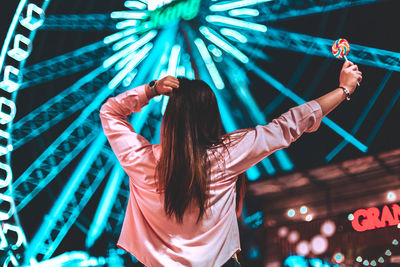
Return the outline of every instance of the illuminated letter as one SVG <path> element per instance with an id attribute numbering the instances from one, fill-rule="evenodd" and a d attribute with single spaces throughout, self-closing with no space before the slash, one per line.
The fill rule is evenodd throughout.
<path id="1" fill-rule="evenodd" d="M 33 31 L 40 27 L 43 23 L 44 18 L 44 14 L 43 10 L 34 4 L 30 3 L 27 8 L 27 17 L 20 21 L 21 25 L 22 25 L 26 28 L 31 31 Z M 39 16 L 38 18 L 33 16 L 34 15 L 33 11 L 34 12 Z"/>
<path id="2" fill-rule="evenodd" d="M 12 177 L 12 174 L 10 166 L 2 163 L 0 163 L 0 169 L 1 169 L 5 171 L 5 176 L 1 175 L 0 178 L 0 188 L 4 188 L 4 187 L 8 186 L 11 181 Z"/>
<path id="3" fill-rule="evenodd" d="M 381 222 L 385 224 L 386 227 L 386 222 L 388 222 L 387 226 L 393 226 L 398 224 L 399 222 L 399 218 L 395 219 L 390 211 L 389 207 L 386 204 L 382 209 Z"/>
<path id="4" fill-rule="evenodd" d="M 392 204 L 392 209 L 394 218 L 397 222 L 399 220 L 400 212 L 400 206 L 397 204 Z"/>
<path id="5" fill-rule="evenodd" d="M 369 224 L 370 226 L 369 230 L 377 228 L 381 228 L 386 226 L 384 222 L 381 222 L 380 218 L 379 220 L 380 213 L 379 209 L 375 207 L 373 207 L 366 210 L 369 212 L 369 217 L 368 215 L 369 220 Z"/>
<path id="6" fill-rule="evenodd" d="M 6 124 L 13 120 L 14 117 L 16 112 L 16 107 L 14 102 L 4 97 L 0 97 L 0 123 L 2 124 Z M 9 110 L 7 113 L 3 111 L 3 104 L 7 106 L 8 106 Z"/>
<path id="7" fill-rule="evenodd" d="M 8 51 L 8 55 L 18 61 L 21 61 L 26 59 L 29 55 L 30 51 L 30 47 L 31 41 L 26 37 L 20 34 L 17 34 L 14 39 L 14 46 L 12 50 Z M 25 50 L 20 47 L 20 43 L 22 43 L 26 45 L 27 46 L 26 50 Z"/>
<path id="8" fill-rule="evenodd" d="M 360 210 L 355 211 L 353 215 L 354 215 L 354 219 L 351 222 L 354 229 L 359 232 L 362 232 L 369 229 L 369 224 L 368 216 L 369 214 L 367 210 L 363 209 L 358 209 Z M 359 219 L 361 216 L 365 218 L 361 220 L 361 223 Z"/>
<path id="9" fill-rule="evenodd" d="M 16 68 L 10 65 L 7 65 L 4 70 L 3 81 L 0 82 L 0 88 L 9 93 L 11 93 L 18 89 L 20 85 L 19 83 L 20 79 L 19 73 L 19 69 Z M 14 78 L 15 79 L 11 79 L 10 74 L 13 74 Z"/>

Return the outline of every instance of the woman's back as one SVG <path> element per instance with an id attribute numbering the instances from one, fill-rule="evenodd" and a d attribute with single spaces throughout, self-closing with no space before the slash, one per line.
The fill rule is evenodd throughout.
<path id="1" fill-rule="evenodd" d="M 167 216 L 165 209 L 165 193 L 161 190 L 156 176 L 158 163 L 163 153 L 161 145 L 152 145 L 143 137 L 136 133 L 130 124 L 126 120 L 126 116 L 134 112 L 139 112 L 142 107 L 148 103 L 144 85 L 109 99 L 101 108 L 100 114 L 104 131 L 122 166 L 130 178 L 130 195 L 124 223 L 118 244 L 122 248 L 131 253 L 140 261 L 147 266 L 221 266 L 236 252 L 240 249 L 239 233 L 235 211 L 236 199 L 235 187 L 237 176 L 276 150 L 287 146 L 294 141 L 304 132 L 315 131 L 319 126 L 322 116 L 321 108 L 316 101 L 312 101 L 292 109 L 268 125 L 258 126 L 246 132 L 239 132 L 229 134 L 238 142 L 228 142 L 214 148 L 207 148 L 207 158 L 209 163 L 208 190 L 207 207 L 202 218 L 198 222 L 199 206 L 194 200 L 185 210 L 181 222 L 174 216 Z M 177 181 L 186 177 L 174 175 Z M 175 193 L 185 195 L 186 191 Z"/>
<path id="2" fill-rule="evenodd" d="M 239 234 L 235 209 L 235 178 L 229 179 L 217 179 L 213 172 L 210 180 L 209 199 L 210 208 L 205 213 L 201 220 L 197 222 L 199 208 L 192 203 L 186 211 L 181 223 L 177 222 L 175 217 L 169 217 L 165 214 L 163 193 L 159 193 L 153 174 L 156 166 L 157 155 L 160 151 L 160 145 L 153 145 L 152 149 L 155 153 L 147 158 L 145 169 L 150 171 L 148 173 L 135 170 L 134 178 L 130 177 L 130 192 L 129 201 L 121 234 L 117 245 L 132 254 L 147 266 L 219 266 L 226 262 L 236 251 L 240 250 Z"/>

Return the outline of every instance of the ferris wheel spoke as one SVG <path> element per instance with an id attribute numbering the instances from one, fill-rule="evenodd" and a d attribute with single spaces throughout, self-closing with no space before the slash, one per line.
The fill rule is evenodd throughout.
<path id="1" fill-rule="evenodd" d="M 370 99 L 368 103 L 364 109 L 351 130 L 351 134 L 355 135 L 358 131 L 362 124 L 365 120 L 368 114 L 371 110 L 373 106 L 389 80 L 393 72 L 394 71 L 388 71 Z M 342 150 L 343 150 L 348 143 L 346 140 L 342 140 L 325 158 L 325 162 L 329 162 Z"/>
<path id="2" fill-rule="evenodd" d="M 326 57 L 332 57 L 331 51 L 331 47 L 334 41 L 332 40 L 281 30 L 269 27 L 268 34 L 261 34 L 247 33 L 251 36 L 249 39 L 249 43 L 262 43 L 269 47 L 285 49 L 308 54 Z M 395 71 L 400 71 L 400 53 L 353 44 L 351 45 L 351 55 L 348 59 L 356 63 L 357 63 Z"/>
<path id="3" fill-rule="evenodd" d="M 30 258 L 42 257 L 40 260 L 45 260 L 51 257 L 54 252 L 78 217 L 102 181 L 109 171 L 116 163 L 115 158 L 109 148 L 105 146 L 106 139 L 104 135 L 98 132 L 97 138 L 90 146 L 81 160 L 57 199 L 46 218 L 33 238 L 26 255 Z"/>
<path id="4" fill-rule="evenodd" d="M 252 18 L 257 22 L 268 22 L 282 20 L 296 17 L 328 12 L 345 8 L 373 3 L 378 2 L 383 0 L 349 0 L 339 1 L 323 0 L 319 1 L 311 0 L 306 0 L 302 1 L 274 1 L 263 5 L 259 5 L 258 12 L 259 10 L 259 16 Z"/>
<path id="5" fill-rule="evenodd" d="M 78 127 L 75 126 L 73 130 L 68 129 L 55 140 L 28 168 L 13 184 L 13 197 L 16 204 L 16 209 L 20 211 L 44 188 L 94 139 L 98 134 L 99 128 L 94 129 L 92 123 L 86 123 L 88 124 L 83 124 Z"/>
<path id="6" fill-rule="evenodd" d="M 109 81 L 113 74 L 112 72 L 103 67 L 99 67 L 83 77 L 70 87 L 46 102 L 16 122 L 13 127 L 14 149 L 18 148 L 44 132 L 61 121 L 89 104 L 93 98 L 93 94 Z"/>
<path id="7" fill-rule="evenodd" d="M 23 82 L 20 87 L 19 90 L 53 80 L 65 76 L 100 65 L 103 61 L 111 55 L 112 49 L 102 41 L 100 41 L 80 48 L 73 51 L 53 58 L 30 66 L 23 69 L 22 74 L 23 78 Z"/>
<path id="8" fill-rule="evenodd" d="M 129 180 L 120 165 L 115 165 L 109 178 L 106 186 L 103 192 L 102 197 L 97 208 L 96 213 L 93 219 L 88 232 L 86 236 L 86 248 L 91 248 L 95 242 L 101 234 L 106 226 L 107 222 L 113 219 L 115 214 L 117 213 L 121 216 L 121 210 L 126 206 L 126 202 L 121 200 L 118 195 L 124 194 L 126 201 L 129 196 L 129 184 L 128 186 L 128 190 L 122 189 L 121 185 L 124 181 L 124 179 Z M 113 213 L 114 206 L 116 207 L 117 211 Z"/>
<path id="9" fill-rule="evenodd" d="M 71 14 L 67 15 L 47 15 L 43 25 L 38 29 L 43 30 L 62 30 L 67 31 L 67 30 L 98 31 L 106 31 L 104 30 L 112 31 L 116 30 L 116 25 L 110 16 L 110 14 Z"/>
<path id="10" fill-rule="evenodd" d="M 98 109 L 101 104 L 113 91 L 107 85 L 97 92 L 96 96 L 89 105 L 85 108 L 74 122 L 46 149 L 13 184 L 14 192 L 14 199 L 17 204 L 17 210 L 21 210 L 35 196 L 53 179 L 57 176 L 59 172 L 67 166 L 79 152 L 83 150 L 99 133 L 100 121 L 98 114 Z"/>

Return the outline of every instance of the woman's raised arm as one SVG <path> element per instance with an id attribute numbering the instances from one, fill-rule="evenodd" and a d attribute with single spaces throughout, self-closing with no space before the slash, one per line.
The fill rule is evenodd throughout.
<path id="1" fill-rule="evenodd" d="M 349 95 L 353 94 L 357 86 L 357 82 L 361 82 L 362 78 L 362 73 L 358 70 L 358 66 L 349 61 L 346 61 L 343 65 L 340 75 L 339 82 L 339 87 L 336 89 L 316 99 L 320 106 L 322 110 L 323 116 L 325 116 L 339 105 L 342 101 L 348 97 L 345 91 L 347 89 Z"/>
<path id="2" fill-rule="evenodd" d="M 266 125 L 258 125 L 252 130 L 246 133 L 245 137 L 238 143 L 229 149 L 230 158 L 227 162 L 224 176 L 228 178 L 233 178 L 237 175 L 245 171 L 275 151 L 287 147 L 293 142 L 297 140 L 303 133 L 316 131 L 320 124 L 323 116 L 325 116 L 341 103 L 348 95 L 344 92 L 347 88 L 349 96 L 353 93 L 357 85 L 357 81 L 361 82 L 362 78 L 362 74 L 352 62 L 346 61 L 343 66 L 340 75 L 338 88 L 319 98 L 290 109 L 290 110 Z M 231 134 L 235 135 L 235 132 Z"/>

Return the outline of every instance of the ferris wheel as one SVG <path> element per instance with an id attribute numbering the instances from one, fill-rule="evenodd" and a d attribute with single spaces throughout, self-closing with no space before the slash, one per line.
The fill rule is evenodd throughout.
<path id="1" fill-rule="evenodd" d="M 103 13 L 51 14 L 51 6 L 57 0 L 20 0 L 0 54 L 1 81 L 0 118 L 2 142 L 0 146 L 2 176 L 0 180 L 1 218 L 0 248 L 3 253 L 4 266 L 17 266 L 44 262 L 71 266 L 115 264 L 112 266 L 128 266 L 136 260 L 115 247 L 114 239 L 119 235 L 129 194 L 129 180 L 117 161 L 102 132 L 98 113 L 101 105 L 107 98 L 144 83 L 168 75 L 201 78 L 212 87 L 218 100 L 224 127 L 227 132 L 257 124 L 266 124 L 268 116 L 287 98 L 298 104 L 306 102 L 313 93 L 313 89 L 298 93 L 266 71 L 260 63 L 268 60 L 262 49 L 268 47 L 331 58 L 332 40 L 270 27 L 270 23 L 378 2 L 378 0 L 314 1 L 310 0 L 296 1 L 246 0 L 221 1 L 191 0 L 160 1 L 134 0 L 122 1 Z M 358 45 L 351 45 L 351 58 L 353 62 L 387 70 L 386 83 L 392 72 L 400 72 L 400 53 Z M 168 96 L 158 96 L 140 114 L 133 114 L 132 123 L 136 130 L 154 143 L 159 141 L 159 125 L 168 100 Z M 62 32 L 96 32 L 101 33 L 85 36 L 86 43 L 45 59 L 30 63 L 40 49 L 62 49 L 48 45 L 50 32 L 56 30 Z M 247 171 L 249 180 L 255 180 L 262 176 L 293 170 L 296 162 L 282 149 Z M 355 136 L 356 130 L 347 130 L 327 117 L 322 122 L 343 141 L 325 157 L 328 162 L 347 145 L 365 153 L 374 136 L 363 141 Z M 257 104 L 257 100 L 250 89 L 252 82 L 249 73 L 275 90 L 276 97 L 263 109 Z M 96 246 L 96 242 L 106 235 L 110 240 L 103 255 L 87 253 Z M 384 114 L 392 109 L 400 95 L 397 90 Z M 74 248 L 76 236 L 83 245 Z M 81 1 L 80 5 L 95 5 L 90 1 Z M 57 46 L 62 46 L 67 40 L 59 40 Z"/>

